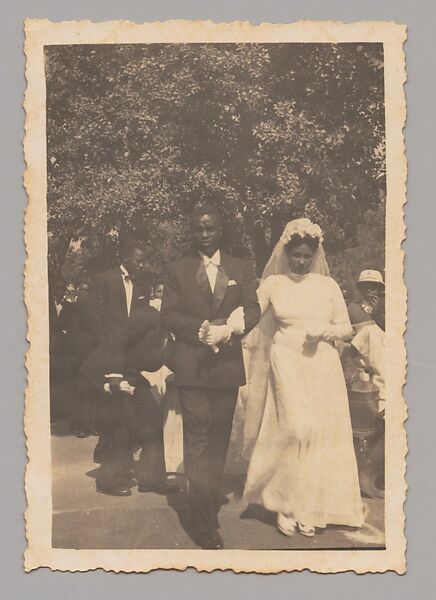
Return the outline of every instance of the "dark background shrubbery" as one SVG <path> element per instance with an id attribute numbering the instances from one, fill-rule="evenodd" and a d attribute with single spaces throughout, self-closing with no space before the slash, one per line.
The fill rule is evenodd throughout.
<path id="1" fill-rule="evenodd" d="M 252 257 L 259 274 L 287 220 L 307 215 L 325 231 L 325 245 L 333 275 L 348 289 L 362 268 L 384 269 L 385 207 L 385 173 L 383 51 L 382 44 L 183 44 L 50 46 L 46 48 L 49 278 L 62 274 L 73 281 L 116 264 L 121 243 L 130 237 L 146 241 L 149 272 L 159 276 L 166 261 L 183 251 L 187 243 L 187 216 L 195 204 L 212 196 L 225 216 L 228 249 Z"/>

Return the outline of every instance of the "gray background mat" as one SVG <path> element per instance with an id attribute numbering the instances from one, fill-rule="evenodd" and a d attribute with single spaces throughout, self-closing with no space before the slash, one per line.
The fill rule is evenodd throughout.
<path id="1" fill-rule="evenodd" d="M 19 600 L 30 597 L 34 599 L 45 598 L 74 599 L 78 597 L 111 600 L 137 597 L 189 599 L 194 598 L 222 599 L 247 598 L 251 599 L 306 598 L 429 598 L 433 596 L 435 511 L 436 487 L 435 468 L 435 439 L 436 407 L 432 377 L 435 370 L 434 350 L 435 320 L 430 312 L 436 292 L 434 269 L 436 258 L 434 239 L 436 169 L 432 164 L 436 156 L 435 49 L 436 2 L 428 0 L 370 0 L 358 2 L 343 0 L 271 0 L 169 1 L 124 0 L 118 3 L 105 0 L 4 0 L 1 4 L 1 67 L 2 72 L 1 133 L 1 218 L 2 320 L 1 355 L 2 407 L 0 423 L 1 500 L 1 585 L 5 597 Z M 22 273 L 24 257 L 22 221 L 26 198 L 21 182 L 23 169 L 22 144 L 24 112 L 21 107 L 24 90 L 23 18 L 47 18 L 53 21 L 81 19 L 103 20 L 122 19 L 140 22 L 184 18 L 220 21 L 247 20 L 254 24 L 265 22 L 291 22 L 300 19 L 330 19 L 348 22 L 373 19 L 394 21 L 408 25 L 407 60 L 408 82 L 406 87 L 408 118 L 405 132 L 409 165 L 407 220 L 408 234 L 406 268 L 406 280 L 409 290 L 409 317 L 407 337 L 409 363 L 408 382 L 405 393 L 409 408 L 408 434 L 409 438 L 408 481 L 410 488 L 407 501 L 408 573 L 403 578 L 393 574 L 357 576 L 351 573 L 327 576 L 304 573 L 272 576 L 252 575 L 235 575 L 231 573 L 197 574 L 191 569 L 184 573 L 158 572 L 146 575 L 117 575 L 100 571 L 88 573 L 54 573 L 44 568 L 25 576 L 21 558 L 25 547 L 23 516 L 25 505 L 23 477 L 26 460 L 22 424 L 25 377 L 23 358 L 26 348 L 25 310 L 22 301 Z"/>

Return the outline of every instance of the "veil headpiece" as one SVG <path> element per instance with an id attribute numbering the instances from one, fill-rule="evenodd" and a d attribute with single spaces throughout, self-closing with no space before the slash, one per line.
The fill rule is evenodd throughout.
<path id="1" fill-rule="evenodd" d="M 244 443 L 243 454 L 248 459 L 258 436 L 264 410 L 268 386 L 270 367 L 270 353 L 273 337 L 277 329 L 277 324 L 271 308 L 263 314 L 258 324 L 245 338 L 243 344 L 244 361 L 247 379 L 247 384 L 241 395 L 245 404 Z M 329 276 L 329 269 L 322 243 L 323 237 L 321 228 L 307 218 L 300 218 L 288 222 L 267 263 L 262 274 L 261 284 L 268 276 L 289 273 L 289 265 L 285 247 L 294 236 L 304 237 L 308 236 L 320 240 L 311 264 L 310 272 L 322 275 Z"/>
<path id="2" fill-rule="evenodd" d="M 274 274 L 284 274 L 289 272 L 289 266 L 286 251 L 286 246 L 294 236 L 298 236 L 302 238 L 309 237 L 319 240 L 319 244 L 312 261 L 310 271 L 316 273 L 329 276 L 329 269 L 322 244 L 323 240 L 323 236 L 322 231 L 319 225 L 313 223 L 307 218 L 299 218 L 291 221 L 287 223 L 279 240 L 274 248 L 273 252 L 264 269 L 262 276 L 261 281 Z"/>

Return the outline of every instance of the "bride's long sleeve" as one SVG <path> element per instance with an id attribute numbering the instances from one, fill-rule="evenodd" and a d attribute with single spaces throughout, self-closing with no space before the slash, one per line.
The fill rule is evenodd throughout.
<path id="1" fill-rule="evenodd" d="M 257 293 L 258 301 L 261 311 L 261 315 L 263 316 L 269 307 L 271 302 L 270 300 L 271 290 L 274 280 L 275 276 L 271 275 L 264 280 L 257 289 Z"/>
<path id="2" fill-rule="evenodd" d="M 332 307 L 332 318 L 331 323 L 323 335 L 323 338 L 327 341 L 344 340 L 352 335 L 352 328 L 348 314 L 348 312 L 343 295 L 338 284 L 331 278 L 332 293 L 331 297 Z"/>

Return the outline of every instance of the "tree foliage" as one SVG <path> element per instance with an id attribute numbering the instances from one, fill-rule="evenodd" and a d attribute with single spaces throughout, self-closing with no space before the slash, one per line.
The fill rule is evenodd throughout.
<path id="1" fill-rule="evenodd" d="M 116 257 L 118 245 L 126 237 L 137 237 L 148 242 L 150 270 L 159 271 L 165 260 L 179 253 L 187 242 L 187 216 L 194 205 L 213 194 L 226 218 L 228 246 L 235 252 L 251 254 L 260 273 L 286 221 L 305 215 L 319 223 L 324 230 L 328 255 L 340 256 L 359 244 L 359 228 L 366 215 L 380 215 L 385 185 L 383 54 L 382 44 L 182 44 L 49 46 L 46 50 L 47 106 L 48 226 L 51 238 L 52 263 L 60 268 L 72 240 L 79 240 L 89 269 L 97 270 Z M 385 219 L 381 221 L 379 245 L 383 246 Z"/>

